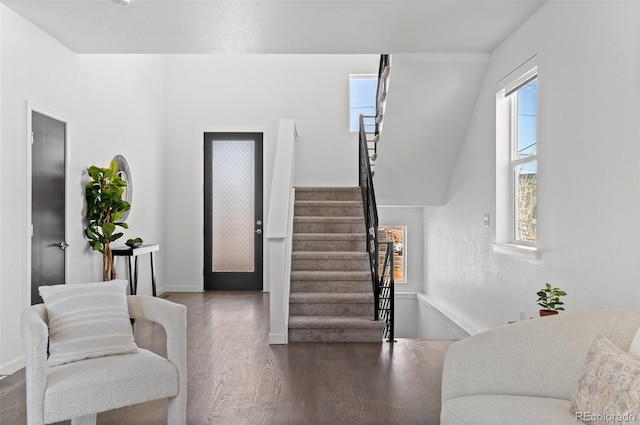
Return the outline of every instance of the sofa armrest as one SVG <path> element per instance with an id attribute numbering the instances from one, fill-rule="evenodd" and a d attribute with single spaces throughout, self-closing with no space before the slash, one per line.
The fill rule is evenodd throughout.
<path id="1" fill-rule="evenodd" d="M 28 424 L 39 424 L 44 423 L 44 400 L 45 390 L 47 383 L 47 351 L 49 335 L 47 320 L 47 312 L 44 304 L 38 304 L 27 308 L 22 312 L 21 319 L 21 330 L 25 355 L 26 385 L 27 411 L 27 420 Z"/>
<path id="2" fill-rule="evenodd" d="M 443 367 L 442 400 L 471 395 L 496 394 L 548 397 L 570 400 L 582 375 L 587 353 L 597 334 L 604 334 L 623 350 L 627 350 L 636 330 L 640 325 L 640 310 L 623 309 L 565 313 L 555 316 L 523 321 L 491 330 L 452 344 L 447 351 Z"/>
<path id="3" fill-rule="evenodd" d="M 187 310 L 186 306 L 172 302 L 159 298 L 149 296 L 127 295 L 129 313 L 132 318 L 139 318 L 149 320 L 160 324 L 166 330 L 167 346 L 167 359 L 175 365 L 179 373 L 179 391 L 186 393 L 187 375 L 187 361 L 186 356 L 187 334 L 186 314 Z"/>

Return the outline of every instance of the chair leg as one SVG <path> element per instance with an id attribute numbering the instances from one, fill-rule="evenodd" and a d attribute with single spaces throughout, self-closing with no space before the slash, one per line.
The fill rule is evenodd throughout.
<path id="1" fill-rule="evenodd" d="M 92 414 L 75 418 L 74 417 L 71 421 L 71 425 L 96 425 L 97 415 L 98 414 Z"/>
<path id="2" fill-rule="evenodd" d="M 187 399 L 186 394 L 179 394 L 178 396 L 174 397 L 168 399 L 168 408 L 167 425 L 186 425 L 186 409 Z"/>

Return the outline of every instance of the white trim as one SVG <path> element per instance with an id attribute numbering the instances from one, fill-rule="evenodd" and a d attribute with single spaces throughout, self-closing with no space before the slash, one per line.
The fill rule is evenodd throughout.
<path id="1" fill-rule="evenodd" d="M 497 82 L 496 87 L 496 92 L 507 92 L 514 87 L 515 87 L 521 82 L 537 74 L 537 54 L 528 59 Z"/>
<path id="2" fill-rule="evenodd" d="M 421 305 L 425 306 L 438 314 L 443 319 L 459 331 L 468 335 L 474 335 L 480 333 L 476 328 L 461 318 L 451 313 L 445 308 L 429 298 L 426 294 L 420 293 L 416 293 L 417 300 Z"/>
<path id="3" fill-rule="evenodd" d="M 0 365 L 0 375 L 9 375 L 13 374 L 21 369 L 25 367 L 25 360 L 24 356 L 21 356 L 3 365 Z"/>
<path id="4" fill-rule="evenodd" d="M 204 292 L 202 287 L 199 285 L 191 285 L 187 286 L 179 285 L 169 285 L 158 289 L 158 295 L 161 295 L 166 292 L 176 292 L 193 293 Z"/>
<path id="5" fill-rule="evenodd" d="M 269 333 L 268 340 L 269 345 L 284 345 L 288 343 L 286 334 L 276 333 Z"/>
<path id="6" fill-rule="evenodd" d="M 68 241 L 69 216 L 68 205 L 70 205 L 69 175 L 70 159 L 70 126 L 68 121 L 61 118 L 63 114 L 60 114 L 47 105 L 43 105 L 35 101 L 25 100 L 26 112 L 26 129 L 25 133 L 26 153 L 25 163 L 26 175 L 26 227 L 25 231 L 26 285 L 22 290 L 24 308 L 30 306 L 31 302 L 31 270 L 32 264 L 31 259 L 32 217 L 32 124 L 32 113 L 36 112 L 58 121 L 64 123 L 65 127 L 64 154 L 65 202 L 65 208 L 64 217 L 65 229 L 64 240 Z M 67 249 L 64 252 L 64 281 L 67 283 L 69 263 Z"/>
<path id="7" fill-rule="evenodd" d="M 512 243 L 496 243 L 491 244 L 493 252 L 503 254 L 510 255 L 530 260 L 540 261 L 541 257 L 541 253 L 537 246 L 533 246 L 523 245 Z"/>

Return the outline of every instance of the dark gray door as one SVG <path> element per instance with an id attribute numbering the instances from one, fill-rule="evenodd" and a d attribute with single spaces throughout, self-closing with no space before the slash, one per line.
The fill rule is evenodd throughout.
<path id="1" fill-rule="evenodd" d="M 205 171 L 205 194 L 204 250 L 205 256 L 204 285 L 206 290 L 263 290 L 263 282 L 262 215 L 263 211 L 262 172 L 263 151 L 262 147 L 263 137 L 262 133 L 204 133 Z"/>
<path id="2" fill-rule="evenodd" d="M 66 124 L 37 112 L 32 111 L 32 215 L 33 234 L 31 242 L 31 304 L 43 302 L 38 292 L 38 286 L 65 283 L 65 250 L 67 246 L 65 240 L 65 152 Z"/>

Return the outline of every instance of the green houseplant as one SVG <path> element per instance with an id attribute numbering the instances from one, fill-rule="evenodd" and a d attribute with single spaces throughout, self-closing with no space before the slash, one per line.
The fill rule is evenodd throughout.
<path id="1" fill-rule="evenodd" d="M 542 308 L 540 311 L 540 316 L 544 316 L 556 314 L 561 310 L 564 310 L 564 304 L 561 300 L 561 297 L 566 296 L 566 292 L 557 288 L 553 287 L 548 283 L 546 283 L 545 287 L 537 292 L 538 297 L 537 304 Z"/>
<path id="2" fill-rule="evenodd" d="M 118 176 L 116 161 L 111 161 L 109 169 L 92 166 L 87 168 L 90 179 L 85 188 L 85 197 L 87 206 L 86 217 L 88 224 L 84 233 L 88 237 L 90 246 L 103 254 L 103 281 L 111 280 L 117 278 L 110 243 L 122 237 L 123 233 L 116 233 L 116 227 L 128 228 L 127 224 L 119 221 L 122 212 L 129 210 L 130 204 L 122 199 L 123 194 L 126 183 Z"/>

